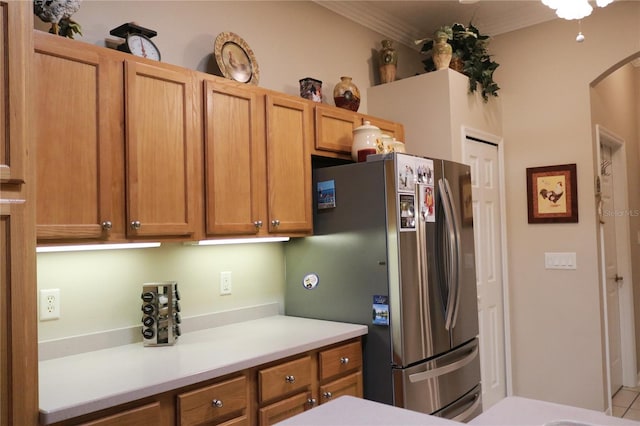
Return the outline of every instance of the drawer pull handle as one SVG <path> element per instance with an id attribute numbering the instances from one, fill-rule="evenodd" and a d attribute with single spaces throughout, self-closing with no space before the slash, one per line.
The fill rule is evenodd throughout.
<path id="1" fill-rule="evenodd" d="M 139 230 L 141 227 L 141 222 L 137 220 L 135 220 L 130 223 L 131 228 L 134 230 Z"/>
<path id="2" fill-rule="evenodd" d="M 212 402 L 212 406 L 214 407 L 221 408 L 223 407 L 223 403 L 222 401 L 217 399 L 213 399 Z"/>
<path id="3" fill-rule="evenodd" d="M 315 406 L 317 402 L 315 398 L 309 398 L 307 401 L 308 404 L 312 406 Z"/>
<path id="4" fill-rule="evenodd" d="M 292 375 L 288 375 L 285 377 L 285 381 L 289 383 L 294 383 L 295 381 L 295 377 Z"/>
<path id="5" fill-rule="evenodd" d="M 347 357 L 341 357 L 340 359 L 340 363 L 344 365 L 348 364 L 349 362 L 349 358 Z"/>
<path id="6" fill-rule="evenodd" d="M 324 392 L 323 395 L 326 399 L 331 399 L 332 397 L 332 393 L 328 391 L 326 392 Z"/>
<path id="7" fill-rule="evenodd" d="M 108 221 L 103 221 L 101 224 L 103 230 L 108 231 L 110 231 L 112 228 L 112 222 L 107 220 Z"/>

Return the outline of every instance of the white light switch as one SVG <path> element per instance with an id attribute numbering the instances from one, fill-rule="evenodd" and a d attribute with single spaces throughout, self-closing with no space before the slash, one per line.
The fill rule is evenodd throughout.
<path id="1" fill-rule="evenodd" d="M 554 253 L 547 252 L 545 255 L 545 269 L 576 269 L 576 252 Z"/>

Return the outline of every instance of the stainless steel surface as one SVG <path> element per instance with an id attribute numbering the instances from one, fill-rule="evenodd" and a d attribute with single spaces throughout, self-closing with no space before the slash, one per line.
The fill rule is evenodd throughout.
<path id="1" fill-rule="evenodd" d="M 434 217 L 417 218 L 414 229 L 401 225 L 400 200 L 412 200 L 417 208 L 424 183 L 417 185 L 415 192 L 398 192 L 398 153 L 361 163 L 316 169 L 313 183 L 334 181 L 335 207 L 314 210 L 314 237 L 292 239 L 285 245 L 286 277 L 285 312 L 289 315 L 357 323 L 368 325 L 370 331 L 364 339 L 363 374 L 365 398 L 430 414 L 448 407 L 475 389 L 480 389 L 480 373 L 477 337 L 478 326 L 473 227 L 468 210 L 462 208 L 463 185 L 470 185 L 469 167 L 433 158 L 433 173 L 429 182 L 435 202 Z M 372 321 L 372 301 L 388 299 L 388 323 Z M 312 288 L 304 287 L 304 279 L 310 272 L 318 276 L 318 283 Z M 446 412 L 457 417 L 476 403 L 474 398 L 462 407 Z M 409 162 L 412 156 L 403 156 Z"/>

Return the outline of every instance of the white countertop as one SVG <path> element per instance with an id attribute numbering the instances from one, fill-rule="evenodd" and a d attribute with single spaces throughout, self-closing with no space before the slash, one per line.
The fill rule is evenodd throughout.
<path id="1" fill-rule="evenodd" d="M 255 320 L 237 323 L 183 334 L 175 345 L 160 347 L 144 347 L 142 342 L 43 361 L 39 362 L 39 378 L 40 422 L 48 424 L 99 410 L 210 379 L 366 334 L 367 326 L 284 316 L 272 316 Z"/>
<path id="2" fill-rule="evenodd" d="M 640 426 L 640 422 L 610 416 L 598 411 L 518 397 L 507 397 L 494 405 L 472 420 L 467 424 L 483 426 L 541 426 L 545 425 L 554 426 L 610 426 L 627 425 Z"/>
<path id="3" fill-rule="evenodd" d="M 439 417 L 349 396 L 342 396 L 278 423 L 277 426 L 404 426 L 420 425 L 425 426 L 460 426 L 464 424 Z"/>

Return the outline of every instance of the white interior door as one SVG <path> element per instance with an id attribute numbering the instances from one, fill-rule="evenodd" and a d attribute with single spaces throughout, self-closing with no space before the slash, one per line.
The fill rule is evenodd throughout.
<path id="1" fill-rule="evenodd" d="M 620 309 L 618 285 L 622 281 L 618 275 L 617 252 L 615 221 L 615 211 L 614 188 L 614 167 L 611 146 L 600 145 L 600 158 L 601 168 L 600 172 L 601 190 L 601 223 L 603 239 L 603 248 L 604 254 L 603 258 L 606 290 L 606 302 L 609 355 L 610 390 L 612 395 L 622 387 L 621 333 Z"/>
<path id="2" fill-rule="evenodd" d="M 471 167 L 475 246 L 480 338 L 480 352 L 483 408 L 486 409 L 506 396 L 505 336 L 502 265 L 501 232 L 501 199 L 499 173 L 499 158 L 497 145 L 466 139 L 465 144 L 465 161 Z"/>

